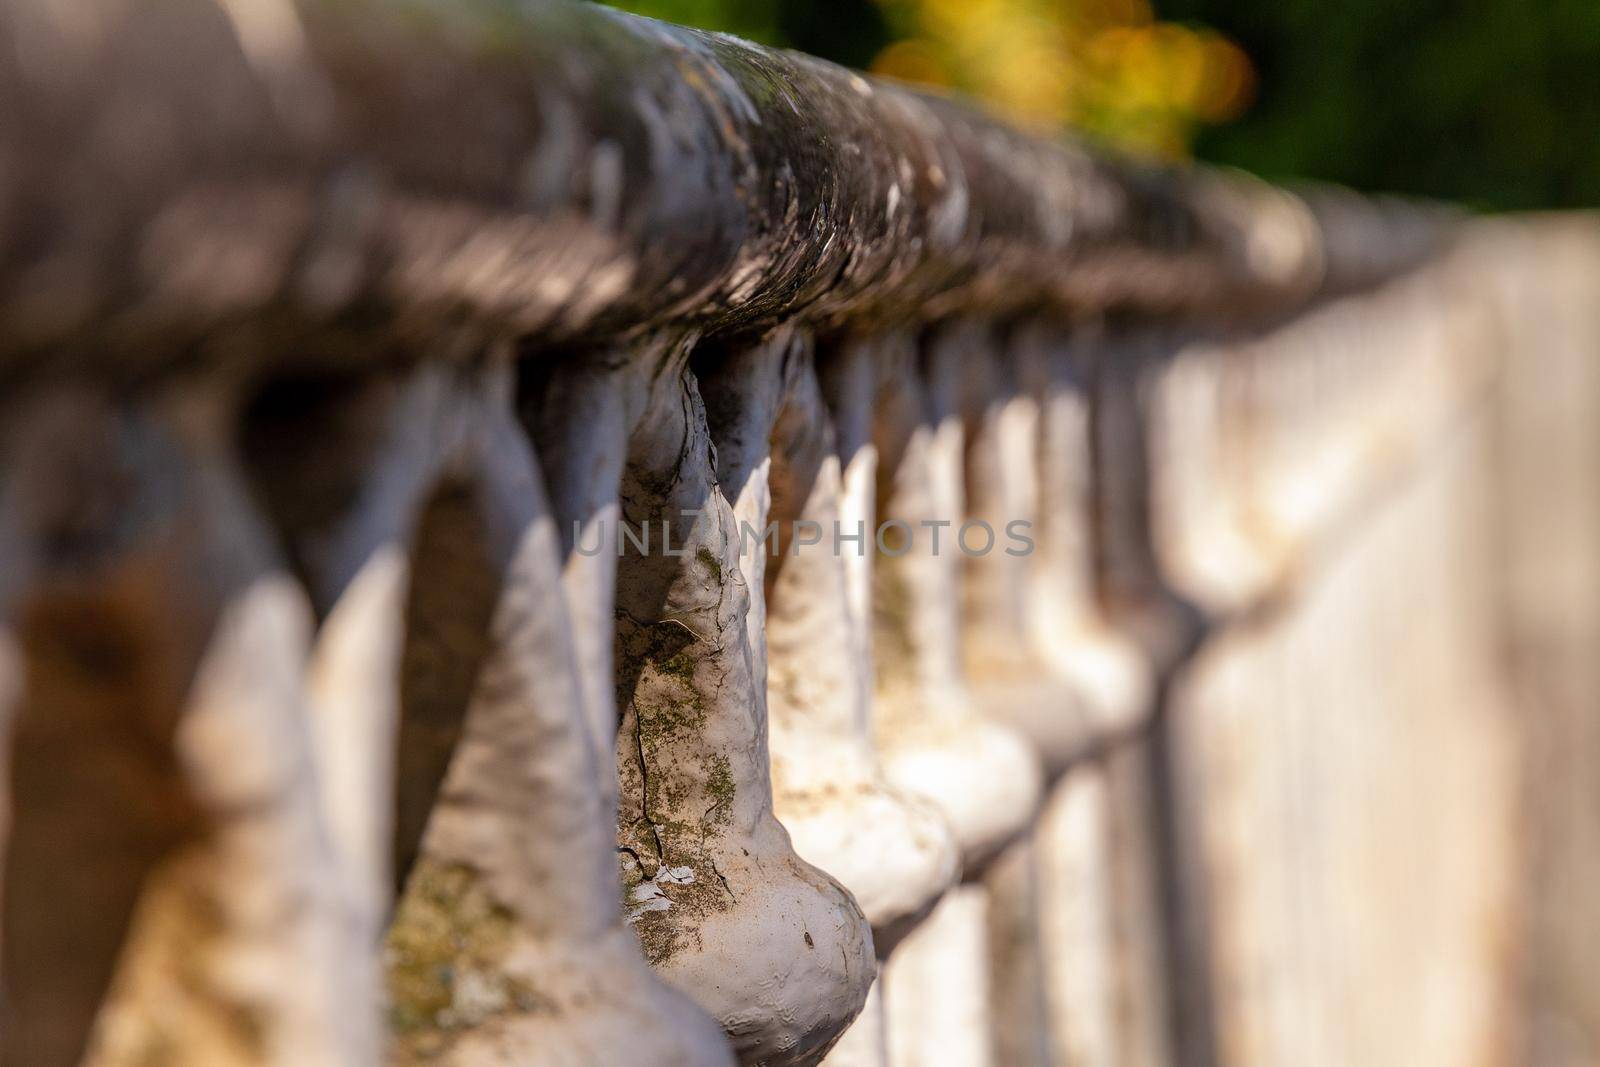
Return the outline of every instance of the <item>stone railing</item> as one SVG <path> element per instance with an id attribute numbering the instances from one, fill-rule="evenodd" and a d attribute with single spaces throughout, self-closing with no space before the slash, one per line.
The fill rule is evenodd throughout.
<path id="1" fill-rule="evenodd" d="M 84 7 L 18 0 L 0 25 L 0 680 L 11 783 L 0 933 L 4 1067 L 449 1064 L 1240 1065 L 1518 1063 L 1528 1023 L 1521 791 L 1528 735 L 1504 650 L 1509 633 L 1580 679 L 1572 619 L 1539 622 L 1549 528 L 1499 519 L 1559 505 L 1591 468 L 1553 463 L 1536 443 L 1546 410 L 1581 426 L 1592 404 L 1544 385 L 1551 367 L 1587 388 L 1585 333 L 1548 334 L 1592 302 L 1600 237 L 1587 220 L 1468 222 L 1431 208 L 1275 188 L 1203 169 L 1157 171 L 1015 132 L 970 110 L 795 55 L 580 5 L 194 0 Z"/>

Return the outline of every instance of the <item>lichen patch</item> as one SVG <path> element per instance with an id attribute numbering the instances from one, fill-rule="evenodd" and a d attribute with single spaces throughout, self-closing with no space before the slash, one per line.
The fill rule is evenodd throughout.
<path id="1" fill-rule="evenodd" d="M 522 976 L 509 973 L 504 965 L 516 936 L 516 917 L 487 892 L 478 873 L 464 864 L 436 864 L 425 859 L 420 861 L 410 880 L 385 944 L 384 958 L 392 1030 L 402 1043 L 414 1039 L 418 1047 L 430 1045 L 437 1039 L 505 1015 L 524 1015 L 555 1011 L 555 1006 Z"/>

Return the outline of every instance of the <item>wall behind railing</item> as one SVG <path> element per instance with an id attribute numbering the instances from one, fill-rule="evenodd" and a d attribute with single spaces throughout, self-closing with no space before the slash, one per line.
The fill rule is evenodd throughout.
<path id="1" fill-rule="evenodd" d="M 1600 995 L 1585 951 L 1597 838 L 1583 774 L 1597 707 L 1593 411 L 1598 229 L 1587 217 L 1480 220 L 1323 189 L 1291 194 L 1234 174 L 1141 168 L 806 58 L 584 6 L 190 2 L 76 10 L 27 0 L 0 13 L 0 442 L 0 671 L 11 775 L 0 904 L 1 1065 L 558 1064 L 1189 1065 L 1583 1063 L 1600 1048 Z"/>

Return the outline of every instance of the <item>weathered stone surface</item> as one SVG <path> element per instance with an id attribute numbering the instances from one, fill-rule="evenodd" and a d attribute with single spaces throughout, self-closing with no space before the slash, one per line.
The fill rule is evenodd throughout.
<path id="1" fill-rule="evenodd" d="M 1600 836 L 1582 814 L 1595 612 L 1572 588 L 1595 567 L 1583 491 L 1593 375 L 1583 368 L 1596 257 L 1592 223 L 1457 223 L 1432 208 L 1115 161 L 808 58 L 560 0 L 501 5 L 325 0 L 15 3 L 0 18 L 0 712 L 10 777 L 1 949 L 8 1002 L 0 1064 L 369 1065 L 420 1064 L 894 1065 L 1518 1063 L 1528 1018 L 1540 1067 L 1594 1051 L 1583 879 Z M 862 523 L 865 553 L 740 554 L 738 520 L 797 530 Z M 970 560 L 951 545 L 965 518 L 1035 521 L 1036 552 Z M 873 551 L 880 520 L 947 520 L 945 553 Z M 1503 508 L 1512 613 L 1503 621 L 1490 515 Z M 1518 847 L 1522 775 L 1533 769 L 1537 841 Z M 622 522 L 651 521 L 652 548 L 611 551 Z M 1544 717 L 1511 715 L 1503 648 L 1516 652 L 1516 697 Z M 1507 443 L 1490 435 L 1488 400 L 1504 382 Z"/>
<path id="2" fill-rule="evenodd" d="M 773 811 L 767 740 L 766 696 L 746 619 L 759 582 L 745 576 L 738 553 L 738 523 L 717 479 L 704 407 L 681 347 L 653 367 L 648 398 L 632 433 L 621 495 L 623 521 L 636 533 L 649 530 L 648 546 L 625 539 L 619 566 L 616 637 L 621 805 L 618 824 L 630 916 L 652 965 L 719 1019 L 743 1062 L 775 1066 L 816 1063 L 860 1010 L 876 972 L 870 927 L 846 888 L 796 855 Z"/>
<path id="3" fill-rule="evenodd" d="M 867 650 L 869 620 L 855 616 L 849 601 L 846 556 L 870 562 L 871 524 L 863 518 L 853 548 L 842 521 L 842 475 L 832 422 L 820 392 L 809 338 L 784 331 L 756 347 L 719 360 L 703 385 L 718 449 L 719 479 L 732 498 L 740 530 L 740 558 L 752 592 L 751 647 L 762 651 L 757 673 L 765 675 L 771 721 L 775 807 L 801 854 L 839 878 L 857 899 L 873 928 L 880 957 L 956 877 L 958 858 L 950 832 L 936 811 L 887 785 L 872 743 L 872 666 Z M 775 538 L 764 538 L 770 522 Z"/>
<path id="4" fill-rule="evenodd" d="M 233 363 L 300 361 L 313 335 L 340 361 L 385 357 L 365 336 L 424 338 L 449 329 L 556 339 L 628 332 L 642 323 L 674 321 L 711 329 L 769 324 L 797 314 L 821 323 L 1038 305 L 1133 306 L 1234 316 L 1298 301 L 1321 279 L 1372 274 L 1426 246 L 1438 228 L 1412 210 L 1413 240 L 1330 244 L 1303 202 L 1240 177 L 1111 162 L 1070 144 L 1026 137 L 959 105 L 877 82 L 807 57 L 559 0 L 497 7 L 304 0 L 238 8 L 202 0 L 105 5 L 76 20 L 45 0 L 22 0 L 0 17 L 0 74 L 12 114 L 0 136 L 0 203 L 10 238 L 0 264 L 0 363 L 10 375 L 81 371 L 92 338 L 96 373 L 140 373 L 211 333 L 234 332 L 240 343 L 208 358 Z M 1365 203 L 1336 202 L 1339 231 L 1374 222 Z"/>
<path id="5" fill-rule="evenodd" d="M 321 830 L 308 724 L 298 680 L 309 637 L 310 612 L 249 503 L 229 447 L 223 395 L 185 388 L 129 400 L 83 390 L 42 396 L 6 428 L 4 513 L 13 532 L 4 567 L 21 581 L 14 617 L 24 679 L 13 736 L 12 811 L 4 903 L 8 1017 L 0 1061 L 20 1065 L 139 1062 L 158 1055 L 177 1064 L 336 1064 L 362 1061 L 365 1030 L 344 1025 L 342 1005 L 362 1000 L 357 970 L 349 956 L 334 859 Z"/>

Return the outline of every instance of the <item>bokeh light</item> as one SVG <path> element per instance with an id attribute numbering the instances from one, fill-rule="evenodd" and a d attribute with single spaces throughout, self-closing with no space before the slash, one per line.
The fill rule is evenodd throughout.
<path id="1" fill-rule="evenodd" d="M 1231 121 L 1251 103 L 1255 77 L 1246 52 L 1218 32 L 1202 25 L 1159 21 L 1147 0 L 658 0 L 617 0 L 616 6 L 671 21 L 732 32 L 771 44 L 789 45 L 859 63 L 875 73 L 914 84 L 963 92 L 1008 120 L 1038 131 L 1066 127 L 1129 152 L 1169 158 L 1187 156 L 1199 126 Z"/>

